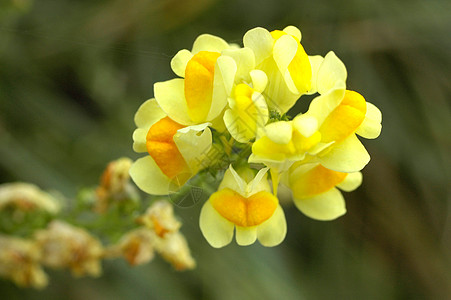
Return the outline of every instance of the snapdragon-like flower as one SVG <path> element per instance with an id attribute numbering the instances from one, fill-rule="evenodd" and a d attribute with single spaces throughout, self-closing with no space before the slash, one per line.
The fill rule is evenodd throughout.
<path id="1" fill-rule="evenodd" d="M 135 116 L 135 122 L 138 127 L 135 131 L 133 135 L 134 142 L 133 147 L 136 152 L 146 152 L 149 154 L 135 161 L 130 169 L 130 174 L 135 183 L 144 191 L 151 194 L 164 195 L 176 190 L 180 188 L 186 181 L 197 173 L 202 166 L 202 156 L 206 155 L 211 146 L 211 130 L 207 127 L 208 123 L 192 126 L 184 126 L 174 121 L 165 114 L 154 99 L 150 99 L 141 105 Z"/>
<path id="2" fill-rule="evenodd" d="M 316 88 L 321 95 L 315 98 L 310 105 L 307 115 L 315 117 L 318 121 L 319 131 L 321 134 L 321 143 L 330 145 L 316 155 L 316 160 L 325 167 L 333 170 L 345 172 L 353 172 L 360 171 L 370 160 L 369 154 L 356 136 L 357 133 L 363 137 L 372 139 L 379 136 L 381 129 L 381 113 L 377 107 L 370 103 L 365 101 L 364 97 L 357 92 L 346 90 L 345 82 L 347 75 L 346 69 L 344 65 L 333 52 L 329 52 L 317 69 Z"/>
<path id="3" fill-rule="evenodd" d="M 264 129 L 262 135 L 252 144 L 252 153 L 249 159 L 250 162 L 257 162 L 262 163 L 271 168 L 280 171 L 285 171 L 296 161 L 303 160 L 307 152 L 316 153 L 317 146 L 321 139 L 321 135 L 318 131 L 317 120 L 313 117 L 305 115 L 300 115 L 291 121 L 280 121 L 268 124 Z"/>
<path id="4" fill-rule="evenodd" d="M 284 214 L 277 198 L 271 192 L 266 176 L 268 168 L 261 169 L 254 178 L 250 169 L 241 170 L 241 176 L 230 166 L 226 172 L 217 192 L 213 193 L 203 207 L 201 211 L 200 220 L 200 228 L 204 236 L 211 245 L 217 248 L 222 247 L 230 243 L 233 237 L 234 227 L 236 234 L 236 240 L 239 245 L 249 245 L 254 243 L 258 239 L 261 244 L 265 246 L 275 246 L 282 242 L 286 234 L 286 223 Z"/>
<path id="5" fill-rule="evenodd" d="M 241 143 L 245 143 L 256 137 L 258 130 L 265 126 L 269 118 L 269 114 L 267 105 L 262 93 L 266 86 L 267 80 L 265 73 L 254 69 L 250 74 L 252 78 L 252 84 L 241 83 L 235 86 L 231 96 L 228 101 L 229 107 L 224 114 L 224 122 L 226 127 L 234 139 Z"/>
<path id="6" fill-rule="evenodd" d="M 264 94 L 267 99 L 269 107 L 282 113 L 287 112 L 295 103 L 301 95 L 307 93 L 311 88 L 311 83 L 312 71 L 309 59 L 303 47 L 300 43 L 302 35 L 299 29 L 293 26 L 289 26 L 281 30 L 275 30 L 270 32 L 265 29 L 260 27 L 249 30 L 244 36 L 243 40 L 244 46 L 252 49 L 255 55 L 256 68 L 266 73 L 268 77 L 268 85 Z"/>
<path id="7" fill-rule="evenodd" d="M 234 80 L 237 67 L 235 62 L 231 57 L 220 55 L 223 50 L 233 48 L 229 44 L 222 39 L 211 35 L 205 34 L 198 37 L 194 43 L 191 51 L 185 49 L 178 52 L 171 62 L 171 66 L 175 74 L 181 77 L 163 82 L 156 83 L 154 86 L 154 92 L 156 100 L 162 109 L 171 119 L 180 124 L 185 125 L 190 125 L 199 124 L 211 121 L 217 117 L 223 110 L 227 103 L 227 97 L 231 91 Z"/>

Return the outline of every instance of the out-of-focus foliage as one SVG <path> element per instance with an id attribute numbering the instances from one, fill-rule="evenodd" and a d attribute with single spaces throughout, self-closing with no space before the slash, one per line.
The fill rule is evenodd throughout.
<path id="1" fill-rule="evenodd" d="M 121 156 L 137 157 L 131 150 L 134 112 L 143 101 L 153 96 L 152 83 L 172 78 L 169 61 L 179 49 L 190 47 L 195 37 L 202 33 L 218 34 L 230 42 L 241 43 L 240 38 L 248 29 L 258 26 L 279 29 L 291 24 L 301 28 L 307 53 L 324 55 L 332 48 L 345 63 L 349 72 L 348 87 L 357 89 L 383 112 L 383 130 L 380 138 L 365 143 L 373 159 L 365 170 L 363 187 L 346 196 L 349 213 L 336 221 L 324 223 L 307 219 L 293 207 L 287 208 L 288 234 L 285 242 L 276 248 L 230 246 L 219 250 L 211 248 L 202 238 L 198 225 L 200 205 L 175 210 L 183 219 L 183 229 L 198 264 L 196 271 L 175 273 L 160 259 L 148 265 L 131 269 L 124 263 L 113 261 L 104 263 L 104 276 L 99 279 L 74 279 L 62 272 L 51 273 L 51 285 L 42 292 L 19 289 L 9 282 L 0 281 L 0 294 L 6 299 L 331 299 L 451 299 L 451 103 L 451 35 L 450 2 L 445 0 L 380 1 L 325 1 L 267 0 L 258 2 L 239 0 L 220 1 L 124 0 L 73 1 L 65 0 L 4 0 L 0 5 L 0 182 L 27 181 L 46 189 L 56 189 L 72 197 L 78 187 L 96 184 L 105 163 Z M 303 100 L 294 110 L 305 111 L 309 101 Z"/>

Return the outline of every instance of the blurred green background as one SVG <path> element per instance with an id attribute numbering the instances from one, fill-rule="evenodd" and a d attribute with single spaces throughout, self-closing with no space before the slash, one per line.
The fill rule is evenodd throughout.
<path id="1" fill-rule="evenodd" d="M 362 93 L 367 100 L 377 105 L 383 113 L 383 131 L 379 139 L 363 141 L 373 159 L 364 170 L 364 184 L 355 192 L 346 194 L 348 213 L 336 221 L 322 222 L 307 219 L 293 205 L 285 208 L 289 232 L 284 243 L 276 248 L 264 248 L 258 244 L 248 247 L 239 247 L 233 244 L 219 250 L 211 248 L 202 237 L 197 225 L 201 203 L 194 207 L 175 210 L 184 223 L 183 229 L 199 267 L 194 271 L 178 273 L 159 257 L 146 266 L 131 268 L 123 261 L 106 261 L 101 279 L 74 279 L 65 271 L 51 271 L 50 285 L 43 291 L 20 289 L 8 281 L 0 280 L 1 299 L 369 299 L 451 299 L 451 2 L 447 0 L 365 1 L 329 1 L 267 0 L 257 2 L 241 0 L 136 0 L 132 1 L 120 0 L 0 0 L 0 182 L 29 181 L 45 189 L 56 189 L 73 198 L 78 188 L 95 185 L 106 163 L 121 156 L 138 157 L 131 149 L 134 113 L 143 101 L 153 96 L 153 83 L 174 78 L 169 66 L 170 59 L 179 49 L 190 48 L 195 38 L 203 32 L 218 35 L 229 41 L 239 43 L 247 30 L 260 25 L 272 30 L 295 24 L 303 33 L 303 44 L 308 54 L 324 54 L 333 49 L 348 68 L 348 87 Z M 300 103 L 297 110 L 304 110 L 309 103 Z"/>

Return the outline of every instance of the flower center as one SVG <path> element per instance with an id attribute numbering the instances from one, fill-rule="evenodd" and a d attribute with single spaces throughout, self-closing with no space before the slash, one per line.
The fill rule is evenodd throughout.
<path id="1" fill-rule="evenodd" d="M 344 98 L 341 102 L 324 121 L 319 130 L 322 135 L 322 142 L 326 143 L 334 141 L 338 143 L 343 140 L 356 131 L 363 121 L 366 113 L 366 102 L 363 96 L 356 92 L 348 90 L 346 90 Z"/>
<path id="2" fill-rule="evenodd" d="M 147 139 L 146 146 L 148 152 L 163 173 L 167 176 L 172 179 L 181 174 L 189 172 L 189 169 L 183 157 L 177 147 L 173 139 L 174 134 L 176 133 L 178 129 L 184 128 L 184 126 L 179 124 L 168 117 L 165 117 L 151 126 L 147 134 L 146 141 Z"/>
<path id="3" fill-rule="evenodd" d="M 209 200 L 217 212 L 226 219 L 238 226 L 247 227 L 259 225 L 270 218 L 272 216 L 278 205 L 278 199 L 270 193 L 266 191 L 262 191 L 245 198 L 238 193 L 228 188 L 226 188 L 212 194 Z"/>
<path id="4" fill-rule="evenodd" d="M 193 122 L 199 123 L 205 121 L 207 117 L 211 107 L 213 92 L 215 63 L 220 54 L 216 52 L 201 51 L 194 55 L 187 64 L 185 71 L 185 85 L 184 89 L 186 102 L 188 107 L 188 113 Z"/>

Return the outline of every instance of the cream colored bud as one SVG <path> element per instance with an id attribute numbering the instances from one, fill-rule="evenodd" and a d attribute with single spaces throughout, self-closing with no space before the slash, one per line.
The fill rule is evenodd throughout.
<path id="1" fill-rule="evenodd" d="M 39 246 L 33 241 L 19 238 L 0 235 L 0 276 L 11 280 L 20 286 L 26 287 L 43 288 L 48 285 L 48 277 L 42 269 L 39 263 L 41 256 L 41 252 Z"/>
<path id="2" fill-rule="evenodd" d="M 49 194 L 43 191 L 33 184 L 17 182 L 19 183 L 8 183 L 0 185 L 0 210 L 10 207 L 22 211 L 32 211 L 41 210 L 53 214 L 58 213 L 61 207 L 57 200 Z"/>
<path id="3" fill-rule="evenodd" d="M 103 247 L 99 240 L 92 236 L 85 230 L 57 220 L 50 223 L 47 229 L 36 232 L 35 236 L 36 240 L 42 249 L 42 262 L 44 266 L 55 268 L 69 268 L 75 276 L 91 275 L 92 276 L 99 276 L 101 272 L 100 260 L 103 255 Z"/>

